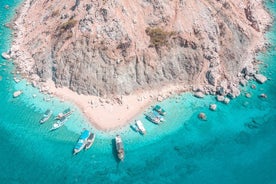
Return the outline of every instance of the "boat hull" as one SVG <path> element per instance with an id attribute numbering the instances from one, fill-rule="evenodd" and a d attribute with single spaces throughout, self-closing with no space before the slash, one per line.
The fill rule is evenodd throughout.
<path id="1" fill-rule="evenodd" d="M 91 133 L 89 132 L 91 131 L 85 130 L 81 133 L 81 134 L 78 140 L 76 145 L 75 146 L 73 150 L 73 153 L 74 155 L 78 153 L 83 150 L 86 145 L 88 139 Z"/>
<path id="2" fill-rule="evenodd" d="M 119 160 L 123 161 L 125 156 L 124 148 L 123 147 L 123 143 L 121 138 L 118 134 L 115 138 L 116 148 L 117 152 L 117 156 Z"/>

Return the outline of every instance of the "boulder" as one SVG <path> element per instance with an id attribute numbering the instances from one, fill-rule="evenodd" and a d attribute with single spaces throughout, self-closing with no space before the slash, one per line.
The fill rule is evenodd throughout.
<path id="1" fill-rule="evenodd" d="M 201 112 L 200 114 L 199 112 L 198 118 L 205 121 L 207 120 L 207 117 L 205 113 Z"/>
<path id="2" fill-rule="evenodd" d="M 247 98 L 251 98 L 251 94 L 249 93 L 245 93 L 245 95 Z"/>
<path id="3" fill-rule="evenodd" d="M 19 96 L 24 92 L 20 90 L 19 91 L 15 91 L 13 94 L 14 99 L 15 98 Z"/>
<path id="4" fill-rule="evenodd" d="M 267 79 L 264 75 L 260 74 L 255 74 L 254 77 L 256 80 L 258 82 L 262 84 L 266 82 L 267 80 Z"/>
<path id="5" fill-rule="evenodd" d="M 255 71 L 252 65 L 245 67 L 242 72 L 243 72 L 245 75 L 250 76 L 254 75 Z"/>
<path id="6" fill-rule="evenodd" d="M 205 94 L 203 92 L 199 91 L 199 92 L 194 93 L 194 96 L 198 98 L 204 98 Z"/>
<path id="7" fill-rule="evenodd" d="M 208 79 L 209 84 L 216 86 L 217 85 L 217 81 L 218 81 L 220 77 L 220 73 L 219 75 L 218 71 L 214 70 L 210 70 L 208 71 L 207 71 L 206 75 L 207 81 Z"/>
<path id="8" fill-rule="evenodd" d="M 226 97 L 225 98 L 223 102 L 226 104 L 228 104 L 230 101 L 230 99 Z"/>
<path id="9" fill-rule="evenodd" d="M 159 102 L 163 101 L 163 97 L 159 95 L 157 98 L 158 103 Z"/>
<path id="10" fill-rule="evenodd" d="M 230 95 L 231 98 L 235 98 L 239 96 L 240 95 L 240 91 L 236 86 L 232 85 L 230 87 L 231 91 L 229 95 Z"/>
<path id="11" fill-rule="evenodd" d="M 215 111 L 217 107 L 217 105 L 215 104 L 210 104 L 209 107 L 210 110 Z"/>
<path id="12" fill-rule="evenodd" d="M 220 95 L 217 95 L 216 97 L 217 101 L 221 102 L 224 101 L 225 97 Z"/>
<path id="13" fill-rule="evenodd" d="M 244 87 L 245 85 L 246 87 L 247 81 L 248 80 L 243 79 L 240 80 L 240 85 Z"/>

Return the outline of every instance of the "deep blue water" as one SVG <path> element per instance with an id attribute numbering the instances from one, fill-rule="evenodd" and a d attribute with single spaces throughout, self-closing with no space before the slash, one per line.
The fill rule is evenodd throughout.
<path id="1" fill-rule="evenodd" d="M 249 85 L 256 84 L 257 88 L 253 89 L 246 87 L 242 89 L 242 94 L 239 98 L 232 101 L 227 105 L 215 101 L 214 97 L 210 96 L 204 99 L 197 99 L 188 93 L 174 97 L 163 102 L 161 104 L 167 111 L 166 123 L 157 126 L 147 121 L 141 117 L 147 130 L 147 135 L 143 137 L 130 129 L 129 126 L 107 133 L 95 129 L 90 127 L 79 111 L 74 105 L 54 99 L 48 102 L 43 101 L 44 96 L 34 89 L 24 81 L 17 84 L 12 80 L 13 76 L 10 72 L 14 69 L 12 63 L 0 58 L 0 105 L 0 183 L 101 183 L 206 183 L 223 183 L 227 184 L 262 183 L 269 184 L 276 183 L 276 91 L 276 33 L 275 23 L 266 36 L 272 45 L 267 52 L 259 54 L 259 59 L 264 62 L 261 72 L 271 79 L 263 85 L 257 84 L 252 80 Z M 5 2 L 0 1 L 0 53 L 9 49 L 12 37 L 10 30 L 1 25 L 10 20 L 20 0 L 10 0 Z M 55 114 L 69 106 L 76 111 L 65 126 L 54 132 L 48 131 L 52 123 L 48 122 L 40 126 L 38 122 L 46 108 L 53 108 Z M 91 149 L 81 153 L 76 156 L 72 156 L 72 150 L 83 127 L 92 129 L 98 134 L 95 143 Z M 121 134 L 124 141 L 126 156 L 124 163 L 117 162 L 112 139 L 117 133 Z M 276 17 L 276 4 L 267 0 L 267 7 Z M 20 88 L 25 92 L 17 99 L 12 99 L 12 93 Z M 208 121 L 200 121 L 197 117 L 198 112 L 206 112 Z M 218 110 L 213 112 L 208 109 L 209 103 L 217 103 Z M 257 96 L 261 93 L 267 93 L 268 99 L 262 99 Z M 251 98 L 245 98 L 245 92 L 251 93 Z M 11 7 L 8 9 L 3 8 L 7 3 Z M 34 99 L 33 94 L 37 95 Z"/>

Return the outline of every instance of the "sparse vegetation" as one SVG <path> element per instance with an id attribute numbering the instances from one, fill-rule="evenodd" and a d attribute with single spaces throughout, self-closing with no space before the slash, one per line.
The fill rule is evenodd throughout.
<path id="1" fill-rule="evenodd" d="M 61 25 L 60 29 L 65 31 L 70 29 L 74 27 L 77 23 L 77 21 L 73 19 L 69 19 L 69 20 Z"/>
<path id="2" fill-rule="evenodd" d="M 60 11 L 58 10 L 56 10 L 52 12 L 51 17 L 55 17 L 60 15 Z"/>
<path id="3" fill-rule="evenodd" d="M 150 28 L 148 27 L 145 31 L 147 35 L 151 36 L 150 37 L 150 41 L 151 45 L 149 46 L 155 47 L 159 47 L 167 45 L 168 41 L 171 36 L 175 34 L 174 32 L 170 32 L 166 31 L 161 28 L 157 27 L 158 28 Z"/>

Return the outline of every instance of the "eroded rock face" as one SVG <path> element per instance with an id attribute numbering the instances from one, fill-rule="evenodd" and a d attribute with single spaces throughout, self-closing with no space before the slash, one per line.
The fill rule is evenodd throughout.
<path id="1" fill-rule="evenodd" d="M 135 1 L 117 0 L 99 1 L 90 0 L 74 1 L 54 0 L 50 1 L 40 0 L 33 1 L 27 0 L 25 4 L 26 11 L 21 14 L 14 25 L 15 33 L 15 46 L 11 49 L 16 60 L 23 73 L 29 75 L 37 74 L 43 80 L 52 79 L 57 86 L 66 86 L 79 93 L 97 95 L 128 94 L 138 89 L 153 88 L 173 82 L 181 82 L 185 84 L 210 84 L 215 87 L 220 85 L 223 80 L 239 83 L 235 78 L 252 60 L 252 51 L 262 38 L 262 33 L 270 20 L 268 15 L 262 7 L 261 1 L 237 0 L 222 1 L 212 0 L 191 0 L 181 1 L 175 0 Z M 25 65 L 21 63 L 24 59 Z"/>

